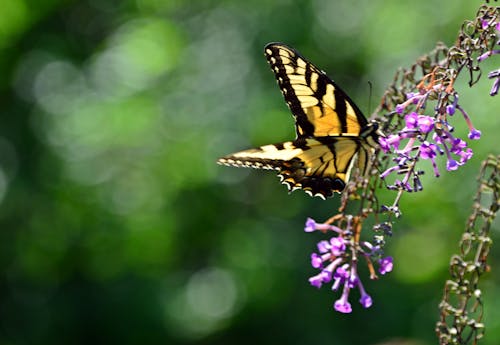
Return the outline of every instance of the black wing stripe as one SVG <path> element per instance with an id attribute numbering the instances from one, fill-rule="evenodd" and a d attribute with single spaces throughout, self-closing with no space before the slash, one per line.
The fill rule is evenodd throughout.
<path id="1" fill-rule="evenodd" d="M 340 92 L 336 92 L 334 93 L 336 110 L 338 119 L 341 124 L 341 132 L 343 133 L 347 132 L 347 107 L 345 98 Z"/>
<path id="2" fill-rule="evenodd" d="M 311 81 L 312 71 L 313 71 L 309 64 L 307 64 L 307 67 L 305 73 L 305 81 L 307 85 L 311 85 Z"/>
<path id="3" fill-rule="evenodd" d="M 318 79 L 315 83 L 315 85 L 316 89 L 314 94 L 315 96 L 318 100 L 322 100 L 326 94 L 327 90 L 326 89 L 329 82 L 328 78 L 325 79 L 324 75 L 320 74 L 319 75 Z M 323 112 L 323 103 L 319 102 L 318 106 L 320 107 Z M 312 69 L 312 68 L 313 67 L 309 68 Z"/>
<path id="4" fill-rule="evenodd" d="M 311 80 L 311 76 L 312 72 L 306 60 L 302 59 L 305 64 L 305 73 L 298 73 L 298 69 L 303 69 L 298 64 L 296 59 L 292 59 L 289 57 L 282 57 L 280 54 L 280 49 L 272 44 L 269 44 L 265 49 L 267 59 L 272 69 L 275 73 L 277 80 L 286 102 L 295 118 L 298 136 L 311 136 L 314 132 L 314 125 L 309 121 L 293 88 L 285 66 L 287 64 L 294 69 L 294 74 L 299 75 L 305 75 L 305 82 L 308 83 L 307 79 Z M 298 57 L 298 53 L 291 49 Z"/>
<path id="5" fill-rule="evenodd" d="M 336 141 L 332 141 L 334 142 L 328 143 L 325 146 L 329 149 L 331 153 L 333 158 L 332 160 L 333 166 L 334 164 L 334 168 L 338 173 L 339 171 L 337 164 L 337 155 L 336 151 L 335 146 Z"/>

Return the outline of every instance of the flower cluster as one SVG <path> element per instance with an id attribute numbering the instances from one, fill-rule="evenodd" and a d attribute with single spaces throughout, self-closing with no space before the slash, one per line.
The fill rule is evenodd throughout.
<path id="1" fill-rule="evenodd" d="M 376 150 L 370 158 L 370 169 L 366 169 L 363 175 L 351 178 L 343 193 L 338 213 L 323 223 L 318 223 L 308 217 L 305 227 L 306 232 L 319 231 L 334 235 L 318 243 L 316 252 L 311 255 L 311 266 L 320 272 L 308 279 L 311 285 L 319 288 L 328 283 L 334 291 L 341 291 L 340 297 L 334 304 L 334 310 L 343 313 L 349 313 L 353 310 L 349 300 L 352 290 L 359 290 L 359 302 L 365 309 L 374 304 L 372 298 L 366 291 L 358 271 L 358 262 L 366 261 L 370 279 L 377 279 L 377 275 L 383 275 L 393 270 L 393 258 L 384 254 L 385 238 L 392 236 L 394 219 L 401 215 L 399 201 L 404 194 L 423 190 L 420 176 L 424 173 L 420 165 L 424 161 L 429 161 L 435 178 L 441 174 L 438 162 L 440 156 L 446 160 L 446 171 L 454 171 L 468 162 L 474 154 L 469 141 L 481 139 L 481 133 L 472 123 L 469 115 L 459 102 L 459 97 L 454 85 L 461 72 L 469 72 L 469 86 L 475 85 L 480 76 L 478 64 L 490 57 L 500 53 L 498 35 L 500 31 L 500 8 L 482 5 L 474 20 L 464 22 L 454 46 L 449 48 L 439 43 L 433 52 L 420 58 L 410 68 L 398 70 L 391 85 L 387 88 L 373 119 L 379 122 L 379 129 L 386 135 L 379 138 L 380 150 Z M 384 204 L 376 192 L 382 185 L 380 179 L 384 180 L 388 188 L 397 192 L 392 204 Z M 361 238 L 362 224 L 369 216 L 375 219 L 373 241 L 369 242 Z M 489 78 L 495 80 L 489 95 L 496 95 L 500 88 L 500 69 L 489 73 Z M 463 118 L 468 128 L 468 135 L 463 137 L 454 130 L 456 117 Z M 356 214 L 347 214 L 346 210 L 358 210 Z M 348 207 L 357 202 L 355 207 Z"/>
<path id="2" fill-rule="evenodd" d="M 408 112 L 404 117 L 405 126 L 399 131 L 386 137 L 381 137 L 379 141 L 382 150 L 386 153 L 393 151 L 397 155 L 393 160 L 396 164 L 382 173 L 380 178 L 384 179 L 393 172 L 404 175 L 402 180 L 396 179 L 395 183 L 389 186 L 390 189 L 404 190 L 408 192 L 419 191 L 423 189 L 419 176 L 423 174 L 423 170 L 417 170 L 414 165 L 419 159 L 430 160 L 436 177 L 440 176 L 436 161 L 437 155 L 445 155 L 447 159 L 446 167 L 448 171 L 456 170 L 459 166 L 464 165 L 473 155 L 472 149 L 468 147 L 466 141 L 453 135 L 454 128 L 450 125 L 449 120 L 457 110 L 462 114 L 469 128 L 468 138 L 473 141 L 480 138 L 481 132 L 474 127 L 467 113 L 458 103 L 458 94 L 448 95 L 447 100 L 453 99 L 444 108 L 443 114 L 437 112 L 436 118 L 418 113 L 424 112 L 429 96 L 436 91 L 445 93 L 443 85 L 437 85 L 429 90 L 416 93 L 408 93 L 406 101 L 396 106 L 396 113 L 403 114 L 413 104 L 416 109 Z M 406 141 L 404 147 L 400 149 L 402 141 Z"/>
<path id="3" fill-rule="evenodd" d="M 396 179 L 394 184 L 387 186 L 391 189 L 409 192 L 419 191 L 423 189 L 419 176 L 424 172 L 416 168 L 416 162 L 421 159 L 431 161 L 436 178 L 440 175 L 436 161 L 437 156 L 446 155 L 446 170 L 452 171 L 463 165 L 472 157 L 473 153 L 465 140 L 455 136 L 450 122 L 453 116 L 457 111 L 462 114 L 469 129 L 468 140 L 478 140 L 482 133 L 473 126 L 469 116 L 466 112 L 458 103 L 458 94 L 452 89 L 459 70 L 466 66 L 471 69 L 471 75 L 474 67 L 469 64 L 469 60 L 458 54 L 448 53 L 447 59 L 455 60 L 458 66 L 456 69 L 447 69 L 445 73 L 441 66 L 437 66 L 416 85 L 417 92 L 406 93 L 406 98 L 402 103 L 395 105 L 395 115 L 404 116 L 404 128 L 394 133 L 380 139 L 380 147 L 385 154 L 393 152 L 397 155 L 393 159 L 395 165 L 390 167 L 381 174 L 381 178 L 385 179 L 391 173 L 403 175 L 402 179 Z M 481 34 L 484 42 L 481 46 L 483 50 L 475 60 L 479 63 L 494 55 L 500 54 L 500 49 L 494 49 L 500 42 L 497 37 L 500 32 L 500 24 L 497 10 L 484 8 L 474 25 L 477 35 Z M 500 69 L 488 73 L 489 79 L 495 79 L 489 95 L 496 95 L 500 87 Z M 433 116 L 425 115 L 426 109 L 430 100 L 438 100 L 432 110 Z M 473 51 L 473 47 L 466 46 L 471 42 L 464 39 L 462 43 L 465 47 L 460 47 L 466 55 Z M 404 140 L 406 145 L 401 145 Z"/>
<path id="4" fill-rule="evenodd" d="M 352 309 L 349 299 L 350 291 L 355 288 L 359 289 L 360 295 L 359 303 L 365 308 L 369 308 L 373 302 L 371 297 L 366 291 L 358 274 L 357 266 L 358 260 L 358 255 L 363 255 L 367 260 L 369 268 L 371 272 L 371 279 L 376 279 L 377 275 L 374 272 L 372 260 L 378 262 L 378 272 L 383 275 L 391 271 L 393 267 L 393 261 L 391 257 L 381 258 L 381 250 L 380 246 L 375 246 L 369 242 L 362 242 L 360 246 L 354 241 L 349 223 L 345 230 L 330 224 L 317 223 L 312 219 L 308 217 L 305 227 L 306 232 L 320 231 L 324 232 L 331 231 L 337 234 L 328 241 L 322 240 L 317 245 L 318 252 L 311 254 L 311 264 L 313 268 L 320 270 L 320 272 L 309 279 L 310 284 L 318 288 L 327 283 L 332 283 L 332 291 L 342 290 L 341 296 L 334 304 L 334 309 L 339 312 L 344 313 L 350 313 Z"/>
<path id="5" fill-rule="evenodd" d="M 492 87 L 490 91 L 490 95 L 493 96 L 497 95 L 500 87 L 500 69 L 498 69 L 488 73 L 488 78 L 494 80 Z M 481 20 L 482 29 L 486 30 L 490 27 L 494 27 L 498 33 L 500 31 L 500 22 L 496 22 L 494 18 L 488 18 L 486 17 Z M 481 55 L 477 59 L 478 62 L 481 62 L 493 55 L 500 54 L 500 49 L 492 49 Z M 500 45 L 500 40 L 496 42 L 496 46 Z"/>

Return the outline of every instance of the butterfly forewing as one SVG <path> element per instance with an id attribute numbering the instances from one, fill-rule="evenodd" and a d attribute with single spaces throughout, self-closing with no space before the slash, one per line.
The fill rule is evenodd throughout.
<path id="1" fill-rule="evenodd" d="M 330 136 L 358 136 L 362 128 L 366 126 L 367 122 L 359 109 L 341 89 L 323 72 L 309 62 L 293 49 L 279 43 L 270 43 L 265 48 L 265 54 L 277 80 L 286 102 L 295 118 L 297 136 L 313 137 Z"/>

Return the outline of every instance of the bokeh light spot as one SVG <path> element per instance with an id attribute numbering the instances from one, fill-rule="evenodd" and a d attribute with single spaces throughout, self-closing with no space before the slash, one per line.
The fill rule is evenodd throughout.
<path id="1" fill-rule="evenodd" d="M 177 294 L 171 297 L 166 305 L 166 315 L 167 325 L 173 333 L 182 338 L 202 338 L 218 330 L 226 324 L 228 319 L 237 311 L 239 296 L 239 291 L 235 279 L 231 272 L 221 268 L 216 267 L 212 267 L 197 272 L 192 275 L 184 289 L 178 291 Z"/>

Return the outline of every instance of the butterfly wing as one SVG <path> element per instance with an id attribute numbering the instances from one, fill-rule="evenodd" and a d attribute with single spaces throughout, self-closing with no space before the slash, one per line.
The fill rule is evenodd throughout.
<path id="1" fill-rule="evenodd" d="M 358 136 L 367 124 L 367 120 L 355 104 L 327 75 L 305 59 L 295 50 L 281 43 L 270 43 L 265 48 L 265 55 L 274 73 L 284 97 L 295 119 L 297 137 L 350 136 Z"/>
<path id="2" fill-rule="evenodd" d="M 360 169 L 364 172 L 369 152 L 359 139 L 354 137 L 329 137 L 325 138 L 306 138 L 278 144 L 262 146 L 258 148 L 242 151 L 218 159 L 218 164 L 241 167 L 248 167 L 262 169 L 278 170 L 283 184 L 287 185 L 289 191 L 302 189 L 311 196 L 318 196 L 324 199 L 330 196 L 335 192 L 341 192 L 349 179 L 350 172 L 354 166 Z"/>

